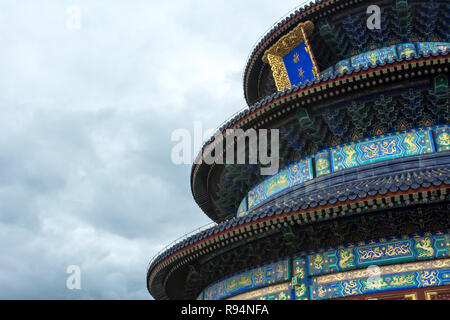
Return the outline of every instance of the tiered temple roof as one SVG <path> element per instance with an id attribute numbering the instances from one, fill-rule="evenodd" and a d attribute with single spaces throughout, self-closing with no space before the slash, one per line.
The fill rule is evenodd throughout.
<path id="1" fill-rule="evenodd" d="M 387 1 L 345 0 L 318 0 L 294 11 L 271 29 L 256 45 L 249 58 L 244 75 L 244 92 L 248 105 L 220 127 L 214 136 L 204 143 L 202 153 L 215 147 L 215 135 L 225 135 L 227 129 L 280 129 L 280 160 L 286 185 L 271 194 L 264 186 L 271 178 L 260 176 L 260 165 L 222 165 L 194 164 L 191 173 L 191 186 L 194 199 L 203 211 L 217 223 L 213 227 L 193 235 L 168 248 L 151 262 L 148 272 L 148 289 L 156 299 L 190 299 L 211 297 L 226 298 L 213 291 L 233 275 L 271 261 L 300 261 L 295 259 L 344 248 L 435 235 L 447 240 L 449 228 L 450 145 L 448 77 L 450 64 L 450 3 L 445 0 L 393 0 Z M 320 71 L 318 79 L 278 91 L 270 65 L 262 60 L 266 51 L 300 24 L 308 21 L 314 25 L 309 41 Z M 366 27 L 367 5 L 378 4 L 382 13 L 381 30 L 369 31 Z M 294 170 L 295 184 L 286 172 L 298 164 L 305 165 L 300 180 L 298 170 Z M 371 156 L 364 160 L 360 151 L 370 144 L 374 146 Z M 377 143 L 392 151 L 380 156 L 376 151 Z M 318 298 L 313 284 L 311 297 Z"/>

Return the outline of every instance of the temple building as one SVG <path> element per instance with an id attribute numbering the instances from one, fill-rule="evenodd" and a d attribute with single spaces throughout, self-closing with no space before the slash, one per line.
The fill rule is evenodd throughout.
<path id="1" fill-rule="evenodd" d="M 162 252 L 151 261 L 147 275 L 147 288 L 155 299 L 220 300 L 224 299 L 255 300 L 395 299 L 420 300 L 450 299 L 450 221 L 449 198 L 450 176 L 449 83 L 450 49 L 450 2 L 446 0 L 317 0 L 291 12 L 263 36 L 252 52 L 245 68 L 243 87 L 247 106 L 218 129 L 218 135 L 226 136 L 229 129 L 279 129 L 280 169 L 274 176 L 260 175 L 261 165 L 248 163 L 239 165 L 195 163 L 191 169 L 191 186 L 193 197 L 203 212 L 216 223 L 212 227 L 189 236 Z M 379 10 L 379 27 L 369 28 L 370 14 L 367 9 L 374 4 Z M 213 136 L 204 145 L 200 156 L 215 146 L 215 140 Z"/>

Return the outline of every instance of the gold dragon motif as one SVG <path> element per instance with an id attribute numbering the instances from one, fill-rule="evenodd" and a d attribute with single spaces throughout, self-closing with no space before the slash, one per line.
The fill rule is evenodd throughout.
<path id="1" fill-rule="evenodd" d="M 418 148 L 417 146 L 414 142 L 415 138 L 414 134 L 408 134 L 405 136 L 404 143 L 406 144 L 408 152 L 413 154 L 418 152 Z"/>
<path id="2" fill-rule="evenodd" d="M 418 256 L 419 258 L 428 257 L 432 257 L 434 254 L 434 250 L 432 247 L 432 239 L 428 238 L 425 238 L 417 243 L 416 245 L 416 249 L 418 252 Z"/>
<path id="3" fill-rule="evenodd" d="M 339 266 L 343 269 L 348 268 L 354 266 L 353 260 L 354 256 L 354 254 L 349 250 L 342 250 L 339 252 L 340 258 Z"/>

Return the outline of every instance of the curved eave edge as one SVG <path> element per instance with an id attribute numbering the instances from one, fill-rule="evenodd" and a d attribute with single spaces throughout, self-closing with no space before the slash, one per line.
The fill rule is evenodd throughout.
<path id="1" fill-rule="evenodd" d="M 365 212 L 376 210 L 378 201 L 373 200 L 386 200 L 388 204 L 393 197 L 397 200 L 403 203 L 405 197 L 407 197 L 409 205 L 414 205 L 414 203 L 409 203 L 409 197 L 429 192 L 434 190 L 441 191 L 441 198 L 437 201 L 443 201 L 448 200 L 448 188 L 450 185 L 450 175 L 447 168 L 447 173 L 430 174 L 413 183 L 402 185 L 399 187 L 387 190 L 380 186 L 378 190 L 372 190 L 371 193 L 357 194 L 353 197 L 347 197 L 344 199 L 333 199 L 334 204 L 330 204 L 322 205 L 315 203 L 304 209 L 295 203 L 288 203 L 282 208 L 277 208 L 267 213 L 262 210 L 251 215 L 228 221 L 210 229 L 193 236 L 186 240 L 173 246 L 157 258 L 148 269 L 148 288 L 151 289 L 156 275 L 161 275 L 161 271 L 178 263 L 183 265 L 198 258 L 201 255 L 210 252 L 210 248 L 220 246 L 220 243 L 228 240 L 230 234 L 246 234 L 247 229 L 254 230 L 253 226 L 268 225 L 277 225 L 282 224 L 289 220 L 293 221 L 295 220 L 302 224 L 309 224 L 317 221 L 316 214 L 318 211 L 327 210 L 334 213 L 334 208 L 339 208 L 351 206 L 353 204 L 363 203 L 367 204 L 373 201 L 374 204 L 373 209 Z M 345 215 L 345 212 L 336 214 L 330 214 L 328 218 L 333 219 Z M 165 279 L 167 273 L 163 271 Z"/>
<path id="2" fill-rule="evenodd" d="M 252 227 L 260 224 L 283 225 L 286 219 L 295 216 L 306 215 L 308 219 L 313 219 L 318 222 L 317 218 L 313 218 L 309 217 L 310 212 L 305 213 L 295 212 L 287 214 L 280 212 L 272 215 L 273 218 L 267 217 L 263 219 L 253 221 L 251 218 L 242 225 L 231 230 L 228 230 L 206 240 L 200 241 L 183 250 L 178 251 L 167 258 L 148 271 L 147 276 L 147 287 L 151 295 L 157 299 L 169 299 L 163 288 L 164 284 L 172 271 L 176 268 L 182 267 L 191 264 L 204 254 L 200 254 L 203 250 L 205 242 L 215 243 L 207 248 L 206 254 L 215 250 L 209 247 L 220 249 L 225 246 L 222 242 L 219 237 L 230 234 L 239 230 L 255 229 Z M 435 203 L 449 200 L 450 181 L 442 188 L 432 186 L 425 188 L 421 188 L 412 193 L 399 191 L 395 193 L 387 193 L 384 198 L 374 197 L 369 197 L 363 200 L 348 201 L 334 207 L 322 208 L 331 210 L 338 207 L 356 205 L 361 202 L 366 201 L 373 201 L 381 199 L 390 199 L 394 197 L 400 198 L 406 196 L 412 196 L 423 193 L 443 190 L 445 194 L 445 200 L 440 200 L 429 203 Z M 240 235 L 245 239 L 249 237 L 246 232 Z M 307 221 L 303 224 L 310 224 L 315 222 Z M 313 212 L 322 209 L 318 206 Z M 372 211 L 366 211 L 360 213 L 367 213 Z M 402 205 L 390 207 L 402 207 Z M 333 219 L 338 218 L 341 216 L 333 217 Z M 153 289 L 158 288 L 156 293 Z M 199 248 L 196 251 L 195 247 Z"/>

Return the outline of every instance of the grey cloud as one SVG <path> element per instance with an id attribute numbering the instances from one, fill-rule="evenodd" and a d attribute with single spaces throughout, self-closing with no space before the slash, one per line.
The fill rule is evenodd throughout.
<path id="1" fill-rule="evenodd" d="M 216 127 L 244 105 L 241 78 L 247 56 L 255 42 L 270 25 L 299 3 L 287 0 L 281 5 L 275 1 L 131 1 L 11 1 L 0 3 L 0 128 L 0 290 L 0 299 L 148 299 L 145 280 L 147 264 L 153 255 L 176 238 L 209 222 L 192 199 L 189 182 L 190 166 L 174 166 L 170 160 L 172 131 L 182 127 L 192 131 L 194 120 L 201 120 L 205 130 Z M 66 290 L 66 267 L 75 264 L 82 269 L 82 291 Z M 67 7 L 72 4 L 79 5 L 82 13 L 81 31 L 66 29 Z"/>

